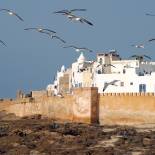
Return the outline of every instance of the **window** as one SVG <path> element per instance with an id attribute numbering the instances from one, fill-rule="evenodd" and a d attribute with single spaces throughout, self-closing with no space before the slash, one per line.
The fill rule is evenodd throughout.
<path id="1" fill-rule="evenodd" d="M 133 85 L 133 82 L 130 82 L 130 85 Z"/>
<path id="2" fill-rule="evenodd" d="M 123 87 L 124 86 L 124 82 L 120 82 L 120 86 Z"/>
<path id="3" fill-rule="evenodd" d="M 102 64 L 103 61 L 101 57 L 99 60 L 100 65 L 101 64 Z"/>
<path id="4" fill-rule="evenodd" d="M 124 70 L 123 68 L 123 74 L 127 73 L 126 72 L 125 68 Z"/>
<path id="5" fill-rule="evenodd" d="M 139 91 L 140 93 L 143 92 L 145 93 L 146 91 L 146 84 L 139 84 Z"/>

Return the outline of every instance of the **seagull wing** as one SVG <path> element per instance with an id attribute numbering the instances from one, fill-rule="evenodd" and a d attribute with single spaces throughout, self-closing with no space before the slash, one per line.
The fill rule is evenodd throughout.
<path id="1" fill-rule="evenodd" d="M 105 83 L 103 88 L 103 92 L 106 90 L 109 84 L 107 83 Z"/>
<path id="2" fill-rule="evenodd" d="M 84 22 L 92 26 L 94 25 L 89 21 L 84 18 L 80 18 L 82 19 L 79 21 Z"/>
<path id="3" fill-rule="evenodd" d="M 146 55 L 142 55 L 145 57 L 151 60 L 151 57 L 150 57 Z"/>
<path id="4" fill-rule="evenodd" d="M 0 9 L 0 11 L 13 12 L 11 10 L 7 9 Z"/>
<path id="5" fill-rule="evenodd" d="M 151 16 L 155 16 L 154 14 L 145 13 L 147 14 L 144 15 Z"/>
<path id="6" fill-rule="evenodd" d="M 65 41 L 59 37 L 57 36 L 52 36 L 52 38 L 55 38 L 60 40 L 61 42 L 66 43 L 66 41 Z"/>
<path id="7" fill-rule="evenodd" d="M 115 68 L 116 68 L 114 65 L 110 64 L 109 65 L 111 66 Z"/>
<path id="8" fill-rule="evenodd" d="M 86 9 L 74 9 L 70 10 L 70 12 L 79 11 L 86 11 Z"/>
<path id="9" fill-rule="evenodd" d="M 155 38 L 151 38 L 153 39 L 149 39 L 148 42 L 150 42 L 155 41 Z"/>
<path id="10" fill-rule="evenodd" d="M 71 12 L 68 10 L 61 10 L 59 11 L 52 12 L 55 14 L 60 14 L 58 13 L 63 14 L 67 14 Z"/>
<path id="11" fill-rule="evenodd" d="M 140 56 L 137 55 L 134 55 L 130 56 L 130 58 L 136 58 Z"/>
<path id="12" fill-rule="evenodd" d="M 55 31 L 48 29 L 44 29 L 43 27 L 43 31 L 47 31 L 53 33 L 57 33 Z"/>
<path id="13" fill-rule="evenodd" d="M 71 45 L 69 46 L 65 46 L 62 48 L 71 48 L 78 49 L 78 47 Z"/>
<path id="14" fill-rule="evenodd" d="M 13 12 L 12 11 L 13 15 L 15 15 L 19 20 L 24 21 L 23 18 L 20 17 L 17 13 Z"/>
<path id="15" fill-rule="evenodd" d="M 87 48 L 81 48 L 82 49 L 90 52 L 94 52 L 93 51 Z"/>
<path id="16" fill-rule="evenodd" d="M 0 43 L 5 46 L 7 46 L 4 41 L 0 40 Z"/>
<path id="17" fill-rule="evenodd" d="M 37 28 L 26 28 L 23 30 L 37 30 Z"/>

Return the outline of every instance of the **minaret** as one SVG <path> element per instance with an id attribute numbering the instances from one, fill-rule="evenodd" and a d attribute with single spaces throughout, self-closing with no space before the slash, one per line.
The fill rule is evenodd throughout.
<path id="1" fill-rule="evenodd" d="M 79 63 L 84 63 L 85 62 L 85 58 L 83 53 L 82 51 L 78 59 L 77 60 L 78 63 L 81 64 Z"/>

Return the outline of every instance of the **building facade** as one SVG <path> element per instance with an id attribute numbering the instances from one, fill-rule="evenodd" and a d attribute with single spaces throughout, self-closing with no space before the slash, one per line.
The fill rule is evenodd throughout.
<path id="1" fill-rule="evenodd" d="M 153 62 L 149 60 L 145 60 L 144 57 L 140 57 L 135 59 L 122 60 L 120 56 L 118 55 L 116 51 L 112 51 L 114 52 L 104 53 L 98 53 L 95 61 L 87 61 L 82 52 L 76 62 L 72 63 L 71 67 L 67 69 L 66 70 L 64 66 L 63 65 L 60 71 L 58 71 L 55 79 L 53 83 L 47 86 L 47 90 L 52 89 L 55 94 L 62 93 L 72 93 L 73 88 L 82 87 L 97 87 L 98 89 L 98 93 L 131 93 L 129 92 L 138 93 L 155 93 L 155 62 Z"/>

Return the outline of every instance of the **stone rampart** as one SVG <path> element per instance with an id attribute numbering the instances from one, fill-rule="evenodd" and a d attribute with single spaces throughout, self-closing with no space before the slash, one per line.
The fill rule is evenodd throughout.
<path id="1" fill-rule="evenodd" d="M 51 118 L 56 119 L 67 121 L 67 120 L 75 122 L 94 123 L 98 123 L 98 122 L 102 125 L 106 124 L 109 125 L 119 124 L 126 125 L 131 125 L 149 123 L 155 123 L 155 93 L 110 93 L 98 94 L 98 89 L 93 87 L 94 88 L 77 88 L 74 90 L 72 95 L 66 95 L 62 98 L 55 96 L 50 96 L 46 95 L 35 98 L 23 98 L 11 101 L 8 100 L 0 101 L 0 111 L 4 110 L 8 113 L 13 113 L 20 117 L 33 115 L 38 114 Z"/>

